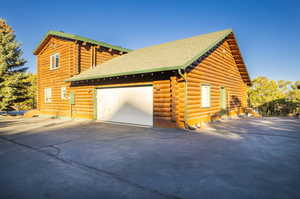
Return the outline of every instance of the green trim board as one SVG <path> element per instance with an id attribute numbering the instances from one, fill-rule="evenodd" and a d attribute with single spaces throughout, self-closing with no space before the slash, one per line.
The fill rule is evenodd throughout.
<path id="1" fill-rule="evenodd" d="M 95 87 L 93 90 L 93 119 L 96 120 L 97 120 L 97 90 Z"/>
<path id="2" fill-rule="evenodd" d="M 75 103 L 75 95 L 74 91 L 71 91 L 70 94 L 69 104 L 72 105 L 76 104 Z"/>
<path id="3" fill-rule="evenodd" d="M 40 49 L 40 47 L 49 36 L 55 36 L 69 39 L 79 41 L 85 42 L 101 46 L 114 49 L 117 50 L 125 52 L 130 52 L 131 50 L 126 48 L 120 47 L 122 46 L 117 46 L 109 44 L 104 42 L 98 41 L 84 37 L 72 34 L 62 32 L 54 31 L 50 30 L 50 32 L 49 30 L 41 41 L 37 46 L 33 52 L 33 54 L 37 54 L 38 50 Z"/>
<path id="4" fill-rule="evenodd" d="M 222 31 L 206 34 L 184 39 L 178 40 L 134 50 L 127 54 L 115 58 L 103 63 L 92 69 L 83 72 L 73 77 L 66 80 L 67 82 L 105 78 L 128 75 L 132 75 L 146 73 L 168 71 L 183 69 L 184 70 L 188 68 L 193 63 L 203 56 L 204 56 L 213 49 L 229 35 L 233 33 L 232 29 L 228 29 Z M 244 78 L 244 82 L 251 82 L 248 76 Z"/>

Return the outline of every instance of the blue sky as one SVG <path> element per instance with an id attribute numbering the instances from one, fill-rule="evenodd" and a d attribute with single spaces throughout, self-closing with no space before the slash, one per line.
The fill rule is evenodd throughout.
<path id="1" fill-rule="evenodd" d="M 187 0 L 177 1 L 161 0 L 133 1 L 129 0 L 99 1 L 86 0 L 82 1 L 58 1 L 54 0 L 48 1 L 12 1 L 15 2 L 0 0 L 0 17 L 6 19 L 16 32 L 17 40 L 22 43 L 22 47 L 24 51 L 24 57 L 29 61 L 26 65 L 35 73 L 35 57 L 31 54 L 33 50 L 48 30 L 58 30 L 83 36 L 121 46 L 134 49 L 201 34 L 229 28 L 233 29 L 237 38 L 244 59 L 250 73 L 251 78 L 258 76 L 266 76 L 273 79 L 300 80 L 300 1 L 280 1 L 275 0 L 269 1 L 264 0 L 256 1 L 252 0 L 245 1 L 239 0 L 199 1 Z"/>

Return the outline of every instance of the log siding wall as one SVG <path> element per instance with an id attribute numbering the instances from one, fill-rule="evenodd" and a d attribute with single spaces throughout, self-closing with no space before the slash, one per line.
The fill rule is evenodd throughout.
<path id="1" fill-rule="evenodd" d="M 64 82 L 65 79 L 69 78 L 72 71 L 70 66 L 74 65 L 74 61 L 72 57 L 72 53 L 74 49 L 71 41 L 52 37 L 37 57 L 38 85 L 38 102 L 37 108 L 43 112 L 43 113 L 55 116 L 57 115 L 66 116 L 69 108 L 69 100 L 61 100 L 61 87 L 67 87 L 67 93 L 69 93 L 69 84 Z M 50 56 L 55 53 L 60 53 L 59 66 L 57 69 L 50 70 Z M 45 103 L 44 88 L 52 88 L 52 103 Z"/>
<path id="2" fill-rule="evenodd" d="M 243 108 L 247 107 L 247 97 L 246 92 L 247 86 L 244 82 L 239 71 L 228 42 L 226 40 L 187 74 L 188 95 L 187 100 L 187 118 L 189 124 L 193 125 L 197 123 L 207 122 L 219 118 L 221 113 L 220 95 L 221 87 L 225 87 L 227 94 L 227 99 L 228 115 L 232 116 L 238 114 L 243 113 Z M 211 93 L 211 106 L 208 108 L 201 108 L 201 84 L 206 84 L 210 85 Z"/>

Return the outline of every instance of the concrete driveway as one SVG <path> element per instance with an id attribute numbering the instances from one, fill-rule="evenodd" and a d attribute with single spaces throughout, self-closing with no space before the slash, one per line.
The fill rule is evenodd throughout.
<path id="1" fill-rule="evenodd" d="M 0 198 L 8 199 L 13 198 L 29 199 L 38 198 L 73 198 L 101 198 L 105 199 L 116 198 L 129 198 L 150 199 L 163 198 L 167 199 L 236 198 L 260 198 L 285 199 L 300 198 L 300 120 L 281 118 L 233 120 L 224 122 L 215 123 L 208 128 L 199 132 L 191 132 L 175 129 L 155 129 L 89 122 L 67 121 L 51 119 L 31 118 L 33 119 L 0 119 Z"/>

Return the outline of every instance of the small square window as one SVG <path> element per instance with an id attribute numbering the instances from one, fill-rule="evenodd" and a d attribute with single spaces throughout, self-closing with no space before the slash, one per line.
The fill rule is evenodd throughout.
<path id="1" fill-rule="evenodd" d="M 50 56 L 50 70 L 57 69 L 59 67 L 60 57 L 59 53 L 56 53 Z"/>
<path id="2" fill-rule="evenodd" d="M 61 87 L 61 99 L 65 99 L 63 100 L 67 99 L 67 92 L 66 87 Z"/>

